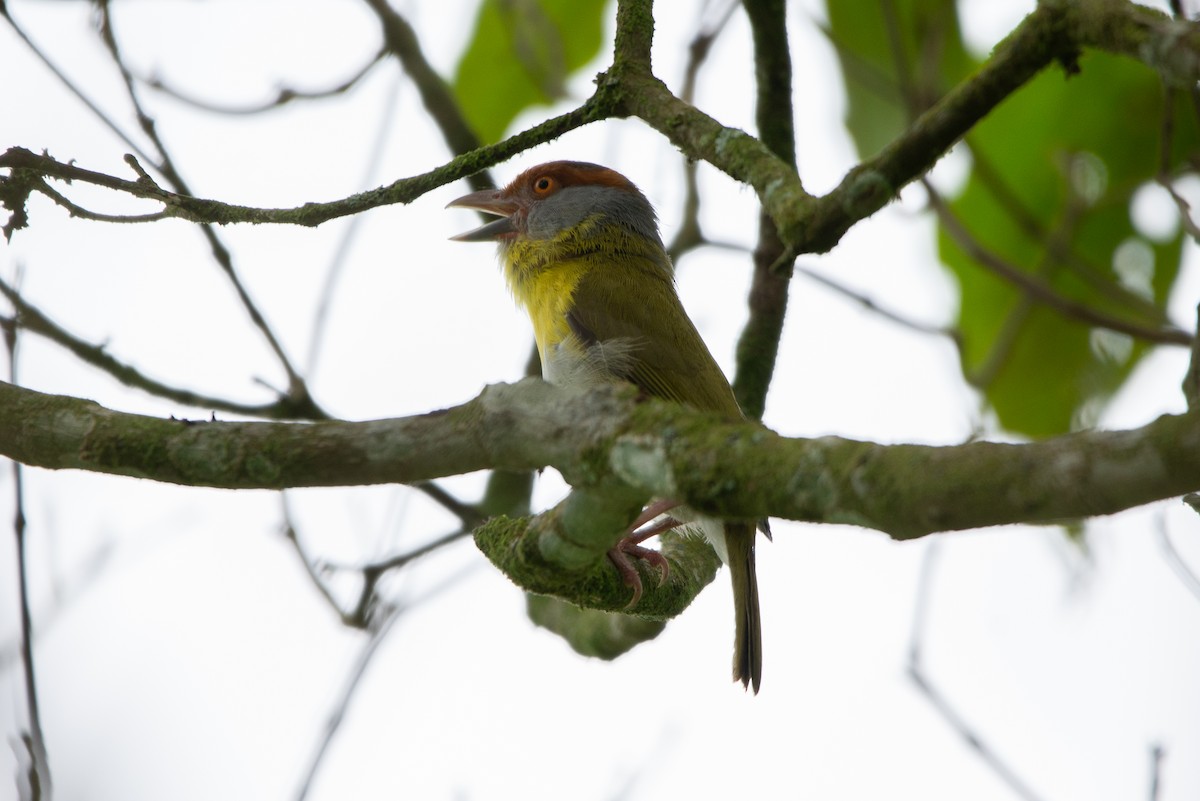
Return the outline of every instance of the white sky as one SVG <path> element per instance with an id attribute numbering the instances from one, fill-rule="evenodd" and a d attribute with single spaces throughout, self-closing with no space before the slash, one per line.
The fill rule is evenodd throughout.
<path id="1" fill-rule="evenodd" d="M 1015 796 L 904 675 L 921 568 L 936 547 L 924 656 L 927 677 L 1039 799 L 1147 798 L 1152 745 L 1166 748 L 1160 799 L 1200 798 L 1200 606 L 1165 561 L 1158 532 L 1164 525 L 1186 560 L 1200 567 L 1200 520 L 1175 501 L 1097 521 L 1084 556 L 1053 529 L 1006 527 L 897 544 L 871 530 L 775 522 L 775 542 L 758 550 L 766 661 L 763 692 L 754 699 L 728 683 L 731 606 L 725 574 L 658 638 L 611 664 L 583 659 L 525 618 L 523 596 L 465 540 L 393 579 L 393 598 L 420 604 L 398 621 L 374 658 L 313 788 L 312 798 L 655 799 L 659 798 L 1008 799 Z M 365 638 L 338 625 L 281 535 L 279 495 L 181 488 L 97 475 L 25 471 L 41 701 L 59 799 L 291 799 Z M 530 346 L 528 324 L 510 301 L 489 248 L 446 241 L 474 220 L 443 205 L 466 190 L 460 182 L 415 202 L 364 214 L 335 294 L 311 389 L 325 407 L 348 419 L 408 415 L 463 402 L 488 383 L 519 378 Z M 267 399 L 256 378 L 278 386 L 282 375 L 189 223 L 116 226 L 80 221 L 37 199 L 30 228 L 0 248 L 0 273 L 8 281 L 22 264 L 26 297 L 70 329 L 163 381 L 251 401 Z M 352 96 L 249 118 L 213 117 L 146 93 L 161 133 L 198 194 L 246 204 L 283 205 L 329 199 L 431 168 L 447 157 L 410 84 L 387 62 Z M 904 331 L 802 277 L 797 280 L 765 422 L 785 435 L 836 434 L 891 442 L 959 443 L 979 422 L 976 397 L 962 382 L 950 343 Z M 361 2 L 168 2 L 116 4 L 118 34 L 133 65 L 216 102 L 264 100 L 278 84 L 321 88 L 352 73 L 377 46 L 377 26 Z M 955 291 L 936 265 L 931 228 L 912 189 L 902 202 L 855 228 L 833 254 L 802 263 L 917 319 L 940 324 L 953 319 Z M 243 279 L 298 366 L 309 365 L 312 321 L 345 220 L 313 230 L 262 226 L 221 230 Z M 311 554 L 351 565 L 406 549 L 451 530 L 455 521 L 424 498 L 400 488 L 295 491 L 287 497 Z M 20 145 L 125 176 L 123 145 L 40 67 L 6 27 L 0 27 L 0 75 L 6 75 L 0 146 Z M 813 26 L 817 2 L 792 4 L 799 162 L 810 190 L 830 189 L 853 163 L 831 50 Z M 616 120 L 574 132 L 495 170 L 502 180 L 537 162 L 567 157 L 603 162 L 629 175 L 657 205 L 668 240 L 679 222 L 681 159 L 641 123 Z M 14 0 L 10 12 L 126 131 L 135 132 L 117 80 L 88 24 L 88 5 Z M 729 372 L 750 270 L 746 254 L 712 248 L 680 263 L 680 293 L 718 360 Z M 31 335 L 22 340 L 20 377 L 28 386 L 160 416 L 207 416 L 130 391 Z M 697 102 L 724 123 L 753 130 L 749 30 L 739 13 L 714 49 Z M 1110 427 L 1135 426 L 1185 405 L 1178 390 L 1186 355 L 1159 349 L 1145 361 L 1103 420 Z M 753 245 L 754 194 L 703 166 L 704 226 L 711 239 Z M 404 4 L 434 65 L 448 75 L 469 29 L 471 3 Z M 655 69 L 676 87 L 697 12 L 660 2 Z M 986 51 L 1031 3 L 963 3 L 972 44 Z M 19 670 L 0 662 L 0 724 L 10 742 L 25 720 Z M 14 556 L 0 548 L 0 650 L 17 638 Z M 1171 307 L 1176 322 L 1190 327 L 1200 289 L 1195 248 Z M 391 95 L 399 97 L 384 155 L 365 180 L 370 145 Z M 72 186 L 72 198 L 108 212 L 133 208 L 118 197 Z M 12 471 L 0 469 L 0 521 L 12 519 Z M 15 756 L 0 748 L 0 799 L 9 798 Z M 534 496 L 544 508 L 566 491 L 549 473 Z M 480 492 L 480 475 L 444 482 L 468 501 Z M 951 186 L 965 165 L 952 155 L 935 176 Z M 576 103 L 604 59 L 572 83 Z M 558 110 L 538 109 L 517 122 L 522 127 Z"/>

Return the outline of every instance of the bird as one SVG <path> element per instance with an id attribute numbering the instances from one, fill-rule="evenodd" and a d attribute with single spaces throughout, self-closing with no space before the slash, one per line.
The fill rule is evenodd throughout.
<path id="1" fill-rule="evenodd" d="M 610 168 L 582 161 L 554 161 L 524 170 L 504 188 L 479 190 L 451 201 L 446 208 L 465 208 L 496 215 L 497 219 L 450 238 L 459 242 L 497 242 L 506 284 L 531 319 L 544 379 L 553 384 L 582 387 L 623 381 L 635 385 L 642 394 L 738 420 L 745 419 L 730 385 L 685 310 L 675 289 L 673 264 L 661 241 L 656 213 L 644 194 L 627 178 Z M 698 525 L 731 572 L 736 626 L 732 678 L 757 694 L 761 683 L 762 657 L 761 628 L 755 560 L 755 523 L 744 521 L 722 521 L 698 516 L 669 499 L 651 504 L 638 522 L 667 510 Z M 666 558 L 639 545 L 650 533 L 633 532 L 608 554 L 637 599 L 641 593 L 640 579 L 628 557 L 643 558 L 665 575 Z M 670 520 L 645 531 L 655 533 L 679 521 Z"/>

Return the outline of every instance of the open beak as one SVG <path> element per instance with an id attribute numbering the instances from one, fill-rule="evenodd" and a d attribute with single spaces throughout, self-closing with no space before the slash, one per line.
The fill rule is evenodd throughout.
<path id="1" fill-rule="evenodd" d="M 520 208 L 516 201 L 503 195 L 503 190 L 490 189 L 475 192 L 456 199 L 447 204 L 447 208 L 466 208 L 500 216 L 500 218 L 469 231 L 450 237 L 451 240 L 466 242 L 491 241 L 510 238 L 518 233 L 512 217 Z"/>

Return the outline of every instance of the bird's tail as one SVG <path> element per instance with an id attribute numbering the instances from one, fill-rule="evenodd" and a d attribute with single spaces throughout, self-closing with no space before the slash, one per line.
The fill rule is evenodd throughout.
<path id="1" fill-rule="evenodd" d="M 725 533 L 729 567 L 733 586 L 735 617 L 735 638 L 733 662 L 733 679 L 757 693 L 761 684 L 762 658 L 761 624 L 755 562 L 755 529 L 752 524 L 740 523 L 726 523 Z"/>

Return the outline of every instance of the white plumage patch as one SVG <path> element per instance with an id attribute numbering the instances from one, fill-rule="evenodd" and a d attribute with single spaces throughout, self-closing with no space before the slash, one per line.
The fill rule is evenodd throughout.
<path id="1" fill-rule="evenodd" d="M 556 345 L 542 351 L 542 367 L 544 380 L 561 386 L 588 387 L 611 383 L 630 373 L 636 360 L 635 353 L 639 346 L 635 338 L 614 338 L 586 346 L 572 333 Z"/>

